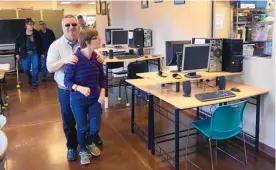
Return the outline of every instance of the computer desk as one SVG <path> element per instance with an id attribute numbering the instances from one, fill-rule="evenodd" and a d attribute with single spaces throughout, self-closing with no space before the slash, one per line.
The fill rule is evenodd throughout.
<path id="1" fill-rule="evenodd" d="M 142 57 L 138 58 L 122 59 L 117 59 L 115 55 L 113 59 L 111 59 L 107 57 L 106 57 L 104 62 L 105 66 L 106 77 L 105 92 L 105 108 L 108 108 L 108 86 L 109 88 L 108 81 L 108 63 L 125 62 L 129 62 L 142 61 L 157 60 L 158 69 L 160 69 L 160 63 L 161 63 L 160 59 L 165 57 L 163 56 L 158 56 L 154 57 L 151 55 L 145 55 Z M 145 57 L 146 56 L 148 57 Z"/>
<path id="2" fill-rule="evenodd" d="M 101 47 L 103 48 L 99 48 L 98 51 L 103 52 L 103 51 L 116 50 L 114 51 L 119 50 L 134 50 L 139 48 L 127 47 L 118 48 L 112 47 Z M 155 47 L 143 47 L 143 49 L 147 50 L 148 49 L 152 49 Z"/>
<path id="3" fill-rule="evenodd" d="M 162 87 L 160 83 L 159 84 L 152 80 L 146 79 L 133 79 L 131 80 L 125 80 L 132 85 L 131 106 L 131 132 L 134 133 L 134 126 L 138 126 L 135 124 L 134 101 L 134 93 L 135 87 L 149 94 L 148 113 L 148 133 L 147 131 L 148 139 L 148 148 L 151 149 L 152 154 L 155 154 L 155 148 L 159 147 L 161 151 L 161 149 L 155 141 L 156 138 L 154 132 L 154 111 L 155 111 L 153 97 L 155 97 L 166 102 L 174 107 L 174 114 L 172 114 L 174 117 L 175 127 L 175 136 L 174 141 L 175 147 L 174 164 L 175 170 L 179 170 L 179 118 L 180 110 L 185 110 L 190 109 L 197 108 L 197 115 L 199 115 L 199 107 L 221 104 L 238 100 L 243 100 L 247 98 L 252 98 L 256 99 L 256 104 L 249 102 L 248 103 L 256 105 L 256 116 L 255 139 L 255 149 L 258 153 L 259 147 L 259 142 L 260 110 L 260 96 L 269 92 L 266 90 L 230 81 L 227 81 L 226 86 L 226 91 L 234 87 L 238 87 L 242 92 L 232 92 L 236 94 L 236 97 L 227 98 L 223 99 L 210 101 L 206 102 L 202 102 L 196 99 L 194 95 L 198 93 L 202 93 L 203 89 L 196 86 L 192 85 L 191 97 L 184 97 L 182 92 L 174 92 L 166 87 Z M 207 87 L 203 92 L 209 92 L 218 90 L 215 88 Z M 172 156 L 168 156 L 169 158 Z"/>

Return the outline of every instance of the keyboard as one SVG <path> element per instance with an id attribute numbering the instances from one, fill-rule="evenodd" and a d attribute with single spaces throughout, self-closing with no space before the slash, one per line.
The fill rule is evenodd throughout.
<path id="1" fill-rule="evenodd" d="M 140 58 L 139 56 L 135 55 L 119 55 L 115 57 L 118 59 L 127 59 Z"/>
<path id="2" fill-rule="evenodd" d="M 195 96 L 197 99 L 203 102 L 216 100 L 226 98 L 235 97 L 236 95 L 230 91 L 226 90 L 220 90 L 216 92 L 209 92 L 197 94 Z"/>

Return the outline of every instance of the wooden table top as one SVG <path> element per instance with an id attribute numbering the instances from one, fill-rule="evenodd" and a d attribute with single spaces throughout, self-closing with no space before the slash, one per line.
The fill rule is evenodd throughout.
<path id="1" fill-rule="evenodd" d="M 116 51 L 119 50 L 117 51 L 126 50 L 135 50 L 139 48 L 125 47 L 121 48 L 109 47 L 103 47 L 101 48 L 96 49 L 101 52 L 103 51 L 107 51 L 112 50 Z M 143 47 L 143 49 L 152 49 L 155 47 Z"/>
<path id="2" fill-rule="evenodd" d="M 173 83 L 182 82 L 190 80 L 190 81 L 194 81 L 202 79 L 215 78 L 221 76 L 231 76 L 242 75 L 242 72 L 235 73 L 225 72 L 197 72 L 197 74 L 203 76 L 199 78 L 188 78 L 184 76 L 186 74 L 184 73 L 177 73 L 182 76 L 181 77 L 180 79 L 173 78 L 173 73 L 169 71 L 164 71 L 163 74 L 164 72 L 167 76 L 168 77 L 163 77 L 159 76 L 157 72 L 153 72 L 139 73 L 136 75 L 138 76 L 145 79 L 149 79 L 154 81 L 158 83 L 162 83 L 164 84 L 169 83 Z"/>
<path id="3" fill-rule="evenodd" d="M 206 92 L 210 92 L 217 91 L 218 88 L 216 86 L 215 88 L 207 87 L 204 89 L 196 86 L 196 84 L 192 83 L 192 86 L 191 97 L 184 97 L 183 94 L 182 87 L 180 91 L 181 92 L 177 92 L 173 91 L 171 86 L 169 85 L 164 86 L 166 87 L 161 87 L 161 84 L 159 84 L 153 81 L 146 79 L 133 79 L 129 80 L 126 80 L 127 82 L 136 87 L 144 91 L 153 95 L 177 108 L 181 109 L 188 109 L 200 107 L 217 104 L 221 103 L 228 102 L 255 96 L 265 94 L 269 91 L 262 89 L 230 81 L 227 81 L 226 86 L 226 90 L 230 90 L 232 87 L 236 87 L 240 89 L 240 92 L 232 92 L 236 94 L 236 97 L 227 98 L 223 99 L 216 100 L 204 102 L 202 102 L 195 98 L 195 94 Z"/>

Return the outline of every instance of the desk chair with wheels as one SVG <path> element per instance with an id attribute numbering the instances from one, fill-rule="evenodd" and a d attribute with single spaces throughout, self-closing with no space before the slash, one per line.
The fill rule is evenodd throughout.
<path id="1" fill-rule="evenodd" d="M 146 62 L 144 61 L 135 61 L 137 62 L 132 62 L 128 64 L 127 73 L 127 79 L 137 79 L 142 78 L 136 75 L 139 73 L 149 72 L 148 71 L 148 66 Z M 126 84 L 125 80 L 121 80 L 120 83 L 120 88 L 123 83 L 125 88 L 125 93 L 127 102 L 126 106 L 128 107 L 130 106 L 127 93 L 127 82 Z M 119 97 L 121 97 L 121 90 L 119 90 Z"/>
<path id="2" fill-rule="evenodd" d="M 192 127 L 193 127 L 209 139 L 210 154 L 211 158 L 211 162 L 212 170 L 214 170 L 212 152 L 211 144 L 211 140 L 216 140 L 216 148 L 229 156 L 244 165 L 248 164 L 247 163 L 247 159 L 245 142 L 244 133 L 242 133 L 243 135 L 244 150 L 245 162 L 243 162 L 231 155 L 217 146 L 217 140 L 225 140 L 233 137 L 236 136 L 242 132 L 243 128 L 243 114 L 245 107 L 247 101 L 244 101 L 236 103 L 220 106 L 212 113 L 210 118 L 208 118 L 190 123 Z M 189 130 L 186 145 L 186 157 L 185 155 L 186 160 L 193 164 L 195 166 L 200 169 L 197 165 L 190 160 L 188 159 L 187 154 L 188 150 L 189 134 Z"/>

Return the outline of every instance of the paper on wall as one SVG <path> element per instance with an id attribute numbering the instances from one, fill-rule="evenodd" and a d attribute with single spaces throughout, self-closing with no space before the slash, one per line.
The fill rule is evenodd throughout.
<path id="1" fill-rule="evenodd" d="M 223 29 L 224 24 L 223 26 L 224 18 L 224 14 L 216 14 L 215 21 L 215 28 L 216 30 L 220 30 Z"/>

